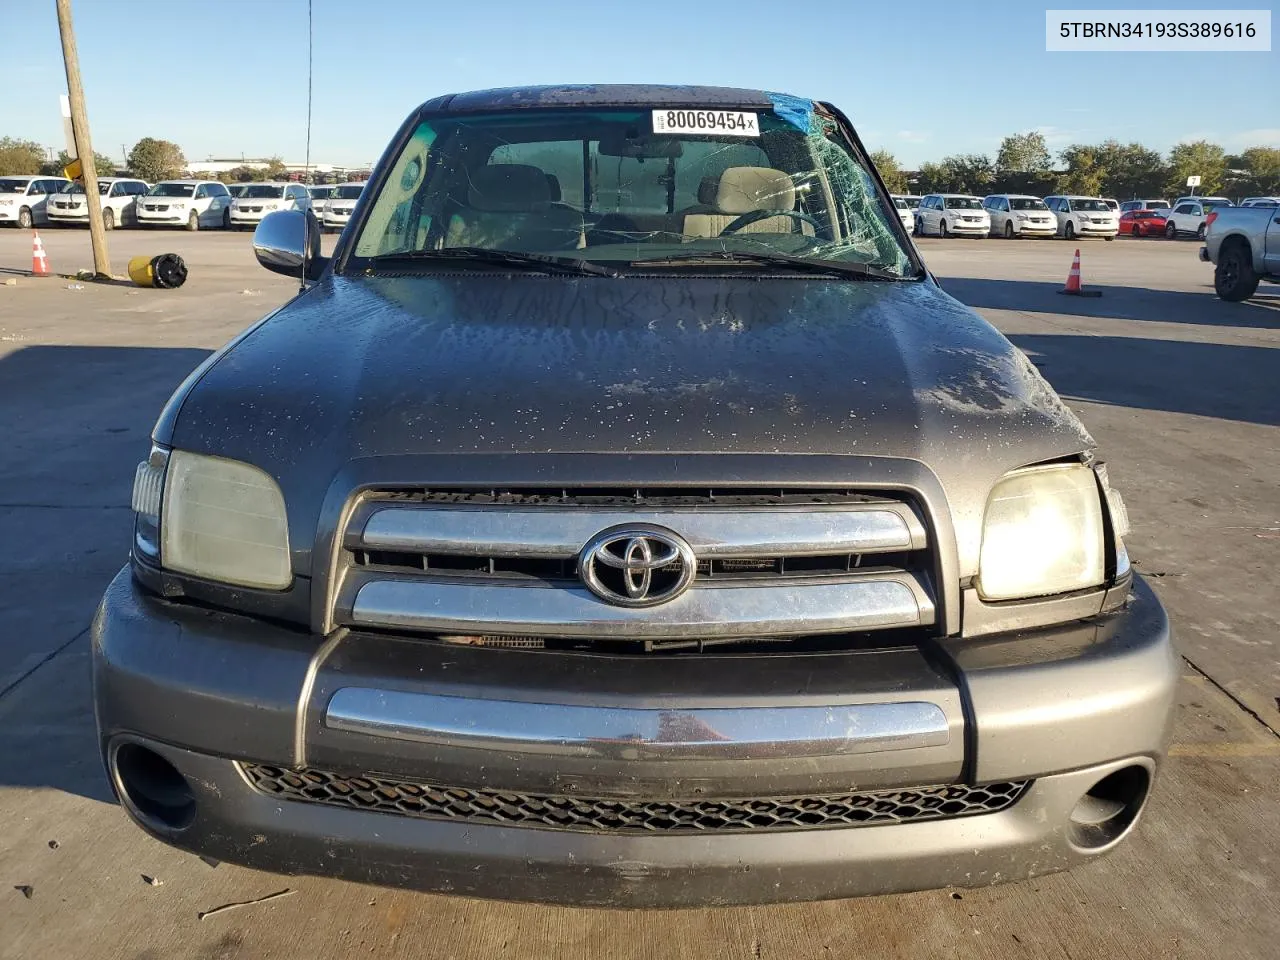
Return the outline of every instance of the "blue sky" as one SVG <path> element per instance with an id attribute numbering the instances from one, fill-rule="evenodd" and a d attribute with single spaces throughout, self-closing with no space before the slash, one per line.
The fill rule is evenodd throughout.
<path id="1" fill-rule="evenodd" d="M 682 82 L 758 87 L 833 101 L 849 115 L 870 147 L 890 149 L 907 168 L 955 152 L 995 153 L 1002 135 L 1033 129 L 1044 131 L 1051 149 L 1115 137 L 1164 150 L 1182 139 L 1211 138 L 1233 151 L 1255 144 L 1280 146 L 1280 53 L 1047 53 L 1044 49 L 1044 5 L 1024 2 L 867 3 L 856 0 L 646 0 L 639 2 L 480 0 L 402 2 L 314 0 L 315 58 L 312 161 L 348 164 L 374 160 L 408 110 L 436 94 L 482 87 L 561 82 Z M 73 0 L 77 36 L 95 149 L 113 156 L 145 135 L 175 140 L 191 160 L 228 155 L 302 157 L 305 139 L 306 0 Z M 65 86 L 53 0 L 3 0 L 4 57 L 0 61 L 0 134 L 63 146 L 57 99 Z M 1114 6 L 1131 9 L 1153 6 L 1131 0 Z"/>

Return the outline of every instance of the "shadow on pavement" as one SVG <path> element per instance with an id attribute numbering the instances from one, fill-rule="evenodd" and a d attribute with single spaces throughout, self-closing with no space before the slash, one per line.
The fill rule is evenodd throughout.
<path id="1" fill-rule="evenodd" d="M 1280 349 L 1249 346 L 1125 337 L 1014 334 L 1008 338 L 1028 355 L 1064 399 L 1075 399 L 1139 409 L 1158 410 L 1268 425 L 1280 425 Z"/>
<path id="2" fill-rule="evenodd" d="M 6 625 L 0 640 L 0 786 L 52 787 L 101 800 L 112 799 L 97 754 L 90 694 L 87 626 L 106 585 L 127 559 L 131 523 L 130 494 L 135 465 L 148 454 L 150 431 L 166 398 L 209 351 L 201 349 L 40 345 L 19 349 L 0 357 L 0 422 L 6 423 L 5 442 L 0 448 L 0 580 L 0 621 Z"/>
<path id="3" fill-rule="evenodd" d="M 1255 299 L 1241 303 L 1230 303 L 1219 299 L 1209 285 L 1202 293 L 1092 284 L 1086 280 L 1084 287 L 1101 291 L 1102 297 L 1094 299 L 1061 295 L 1062 284 L 1037 281 L 1003 280 L 957 277 L 939 278 L 945 291 L 970 307 L 1071 315 L 1097 318 L 1194 324 L 1215 326 L 1266 329 L 1280 329 L 1280 286 L 1262 285 Z"/>

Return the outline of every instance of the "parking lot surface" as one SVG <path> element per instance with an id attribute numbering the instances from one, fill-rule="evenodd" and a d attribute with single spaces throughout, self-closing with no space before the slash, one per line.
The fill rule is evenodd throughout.
<path id="1" fill-rule="evenodd" d="M 0 293 L 0 402 L 7 439 L 0 453 L 0 617 L 0 958 L 440 957 L 1051 958 L 1262 958 L 1275 956 L 1280 934 L 1280 661 L 1276 577 L 1280 533 L 1280 286 L 1243 305 L 1220 302 L 1193 243 L 1138 240 L 1080 242 L 1085 285 L 1103 292 L 1097 300 L 1059 296 L 1075 247 L 1059 241 L 922 240 L 919 246 L 948 291 L 983 314 L 1024 350 L 1092 430 L 1132 516 L 1131 554 L 1167 605 L 1186 662 L 1171 757 L 1138 833 L 1112 857 L 1071 873 L 998 887 L 813 904 L 657 913 L 566 909 L 431 896 L 215 865 L 152 841 L 126 820 L 110 794 L 96 755 L 88 677 L 88 623 L 104 586 L 127 558 L 131 476 L 164 398 L 207 353 L 294 293 L 297 284 L 258 268 L 244 234 L 118 231 L 109 237 L 117 274 L 132 255 L 177 252 L 187 260 L 191 279 L 176 292 L 25 277 L 32 238 L 23 231 L 0 230 Z M 66 274 L 92 263 L 85 230 L 41 231 L 54 270 Z"/>

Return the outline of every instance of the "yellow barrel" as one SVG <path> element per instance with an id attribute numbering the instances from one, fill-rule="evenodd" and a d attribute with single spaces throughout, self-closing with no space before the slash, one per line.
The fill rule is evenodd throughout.
<path id="1" fill-rule="evenodd" d="M 128 272 L 131 280 L 139 286 L 148 287 L 154 286 L 154 274 L 151 257 L 145 256 L 137 256 L 129 260 L 128 267 Z"/>

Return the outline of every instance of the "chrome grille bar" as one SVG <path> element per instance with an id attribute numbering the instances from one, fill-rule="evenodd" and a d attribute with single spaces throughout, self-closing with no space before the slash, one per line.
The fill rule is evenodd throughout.
<path id="1" fill-rule="evenodd" d="M 930 593 L 915 573 L 903 572 L 837 581 L 701 585 L 660 606 L 636 609 L 606 604 L 581 586 L 520 584 L 423 578 L 390 578 L 374 574 L 355 574 L 348 578 L 349 622 L 361 626 L 398 628 L 445 633 L 489 633 L 577 638 L 666 639 L 696 637 L 781 636 L 929 625 L 935 621 L 935 608 Z"/>
<path id="2" fill-rule="evenodd" d="M 336 730 L 402 740 L 511 753 L 555 753 L 637 760 L 664 759 L 709 760 L 817 757 L 946 745 L 950 738 L 948 719 L 938 704 L 920 701 L 882 702 L 838 705 L 725 708 L 640 708 L 621 706 L 588 706 L 480 699 L 361 687 L 344 687 L 334 692 L 325 712 L 325 725 Z"/>
<path id="3" fill-rule="evenodd" d="M 384 506 L 376 503 L 365 506 L 352 524 L 348 547 L 431 554 L 544 558 L 573 558 L 587 541 L 608 527 L 641 521 L 677 530 L 701 558 L 742 558 L 857 554 L 922 549 L 926 542 L 924 527 L 912 509 L 902 502 L 833 509 L 663 509 L 503 508 L 471 508 Z"/>

